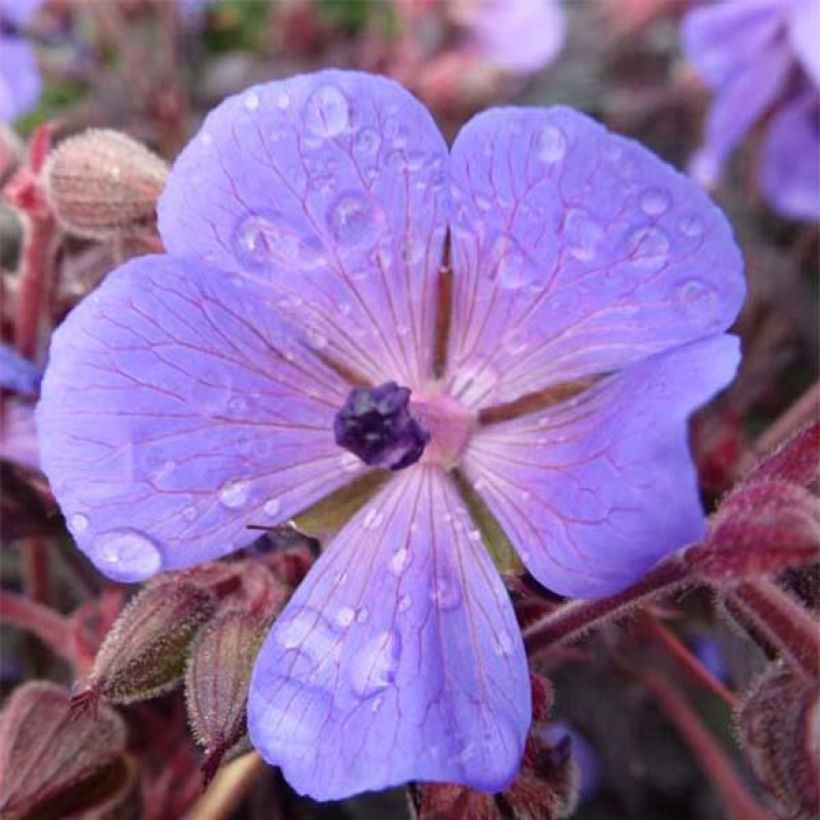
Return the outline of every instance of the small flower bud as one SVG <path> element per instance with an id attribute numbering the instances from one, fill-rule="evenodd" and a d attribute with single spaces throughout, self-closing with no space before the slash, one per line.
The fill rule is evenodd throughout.
<path id="1" fill-rule="evenodd" d="M 125 758 L 126 730 L 120 715 L 105 706 L 95 711 L 73 711 L 69 693 L 61 687 L 45 681 L 35 681 L 22 685 L 13 693 L 0 719 L 0 817 L 27 820 L 38 818 L 78 816 L 94 809 L 94 816 L 108 816 L 103 809 L 113 809 L 126 795 L 131 783 L 131 772 Z"/>
<path id="2" fill-rule="evenodd" d="M 107 239 L 150 226 L 154 221 L 157 200 L 166 182 L 168 171 L 166 163 L 143 145 L 124 134 L 111 130 L 88 130 L 65 141 L 52 152 L 42 173 L 48 201 L 56 217 L 66 231 L 87 238 Z"/>
<path id="3" fill-rule="evenodd" d="M 775 665 L 769 668 L 757 682 L 738 712 L 737 718 L 738 734 L 754 772 L 765 788 L 782 805 L 784 817 L 817 817 L 820 812 L 820 740 L 817 729 L 820 712 L 820 687 L 816 681 L 811 682 L 792 675 L 789 670 Z"/>
<path id="4" fill-rule="evenodd" d="M 174 578 L 142 590 L 122 612 L 97 653 L 86 692 L 102 695 L 113 703 L 128 703 L 154 697 L 172 688 L 180 681 L 184 672 L 188 648 L 200 626 L 212 616 L 216 607 L 216 597 L 209 591 L 195 584 Z"/>
<path id="5" fill-rule="evenodd" d="M 213 777 L 225 752 L 237 743 L 246 731 L 246 710 L 250 676 L 257 653 L 270 625 L 271 617 L 268 613 L 236 609 L 218 614 L 199 633 L 192 647 L 185 678 L 186 699 L 190 724 L 195 738 L 206 750 L 207 755 L 202 767 L 206 782 Z"/>

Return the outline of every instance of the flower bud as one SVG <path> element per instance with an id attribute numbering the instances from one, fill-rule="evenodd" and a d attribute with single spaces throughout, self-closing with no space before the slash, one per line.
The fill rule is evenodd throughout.
<path id="1" fill-rule="evenodd" d="M 124 799 L 131 785 L 131 772 L 125 758 L 126 729 L 118 713 L 104 706 L 97 710 L 77 711 L 72 709 L 69 693 L 61 687 L 45 681 L 34 681 L 19 687 L 12 695 L 0 720 L 0 816 L 22 820 L 76 816 L 94 810 L 94 816 L 102 816 Z"/>
<path id="2" fill-rule="evenodd" d="M 270 625 L 272 615 L 258 611 L 235 609 L 217 615 L 199 633 L 192 647 L 185 677 L 186 700 L 190 724 L 195 738 L 206 750 L 206 757 L 202 767 L 206 782 L 210 781 L 226 751 L 236 744 L 246 731 L 246 709 L 250 677 L 257 653 Z"/>
<path id="3" fill-rule="evenodd" d="M 183 676 L 189 646 L 200 626 L 212 616 L 216 607 L 216 599 L 213 593 L 193 583 L 174 578 L 143 589 L 122 612 L 97 653 L 86 691 L 78 696 L 101 694 L 112 703 L 128 703 L 154 697 L 172 688 Z"/>
<path id="4" fill-rule="evenodd" d="M 782 805 L 784 817 L 817 817 L 820 812 L 820 737 L 817 730 L 820 713 L 820 684 L 796 677 L 786 669 L 773 664 L 759 679 L 739 710 L 737 717 L 738 734 L 755 774 L 769 793 Z"/>
<path id="5" fill-rule="evenodd" d="M 156 203 L 167 179 L 168 169 L 166 163 L 143 145 L 124 134 L 111 130 L 88 130 L 65 141 L 52 152 L 44 168 L 43 179 L 48 201 L 56 217 L 66 231 L 87 238 L 107 239 L 150 226 L 155 220 Z"/>

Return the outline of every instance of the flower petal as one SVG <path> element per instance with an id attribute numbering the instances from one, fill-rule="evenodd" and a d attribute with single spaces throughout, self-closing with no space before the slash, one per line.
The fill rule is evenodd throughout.
<path id="1" fill-rule="evenodd" d="M 759 184 L 767 198 L 778 211 L 787 216 L 799 219 L 820 220 L 820 104 L 816 90 L 810 89 L 781 107 L 773 116 L 762 149 L 759 170 Z"/>
<path id="2" fill-rule="evenodd" d="M 613 370 L 670 347 L 724 330 L 736 316 L 744 295 L 740 256 L 725 218 L 697 186 L 635 142 L 609 133 L 587 116 L 561 106 L 550 109 L 495 109 L 477 116 L 459 133 L 452 155 L 454 305 L 447 378 L 453 393 L 473 408 L 508 401 L 555 384 Z"/>
<path id="3" fill-rule="evenodd" d="M 702 536 L 703 516 L 698 494 L 697 479 L 687 445 L 687 416 L 732 379 L 739 359 L 737 339 L 728 335 L 696 342 L 638 363 L 576 398 L 541 413 L 484 428 L 473 437 L 463 462 L 465 474 L 488 504 L 533 575 L 548 588 L 565 595 L 593 597 L 614 593 L 637 579 L 662 556 Z"/>
<path id="4" fill-rule="evenodd" d="M 228 553 L 252 541 L 246 526 L 279 524 L 355 475 L 340 468 L 343 455 L 333 440 L 332 421 L 350 386 L 307 351 L 279 322 L 261 290 L 194 261 L 157 256 L 136 259 L 109 275 L 102 286 L 75 309 L 54 336 L 37 418 L 42 464 L 78 544 L 104 573 L 120 581 L 140 580 L 162 569 L 178 568 Z"/>
<path id="5" fill-rule="evenodd" d="M 36 103 L 40 95 L 42 83 L 34 49 L 30 43 L 18 37 L 0 35 L 0 51 L 2 55 L 0 62 L 0 123 L 10 122 L 30 110 Z"/>
<path id="6" fill-rule="evenodd" d="M 789 35 L 792 46 L 800 61 L 816 88 L 820 89 L 820 49 L 817 44 L 820 40 L 820 4 L 815 0 L 793 0 L 789 9 Z"/>
<path id="7" fill-rule="evenodd" d="M 449 478 L 435 467 L 414 467 L 395 477 L 344 529 L 311 570 L 276 623 L 257 660 L 249 697 L 249 730 L 253 744 L 269 762 L 281 766 L 288 782 L 296 789 L 322 801 L 415 780 L 460 782 L 489 792 L 503 789 L 516 776 L 530 720 L 529 680 L 522 642 L 507 594 Z"/>
<path id="8" fill-rule="evenodd" d="M 446 226 L 446 145 L 427 111 L 407 91 L 388 79 L 353 72 L 325 71 L 258 86 L 227 100 L 208 116 L 200 133 L 179 156 L 159 205 L 161 235 L 170 253 L 199 256 L 221 268 L 265 281 L 277 295 L 279 309 L 308 329 L 315 346 L 376 384 L 391 379 L 413 388 L 430 369 L 434 322 L 435 273 L 441 263 Z"/>

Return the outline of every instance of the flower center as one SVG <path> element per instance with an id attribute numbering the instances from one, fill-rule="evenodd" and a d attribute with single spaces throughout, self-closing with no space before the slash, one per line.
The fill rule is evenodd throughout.
<path id="1" fill-rule="evenodd" d="M 393 470 L 397 470 L 411 465 L 420 459 L 431 436 L 409 412 L 410 389 L 388 382 L 380 386 L 369 388 L 354 388 L 334 420 L 334 431 L 336 443 L 352 452 L 368 465 Z"/>
<path id="2" fill-rule="evenodd" d="M 457 400 L 433 388 L 429 391 L 421 392 L 414 395 L 411 401 L 411 411 L 430 435 L 430 442 L 424 453 L 422 463 L 438 465 L 448 469 L 456 465 L 477 423 L 475 415 L 466 410 Z"/>

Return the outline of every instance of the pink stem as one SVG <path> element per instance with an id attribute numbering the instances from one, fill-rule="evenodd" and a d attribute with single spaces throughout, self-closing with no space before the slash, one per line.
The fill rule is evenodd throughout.
<path id="1" fill-rule="evenodd" d="M 725 593 L 726 600 L 752 627 L 752 637 L 761 636 L 775 648 L 791 665 L 798 674 L 814 682 L 820 678 L 820 630 L 811 615 L 789 594 L 772 581 L 766 580 L 746 581 Z"/>
<path id="2" fill-rule="evenodd" d="M 23 595 L 3 590 L 0 594 L 0 611 L 6 622 L 35 636 L 53 652 L 73 665 L 74 661 L 71 636 L 71 627 L 68 619 L 49 608 L 38 603 Z"/>
<path id="3" fill-rule="evenodd" d="M 683 698 L 661 676 L 654 672 L 640 673 L 640 678 L 656 697 L 668 718 L 672 721 L 706 776 L 715 787 L 724 805 L 728 820 L 770 820 L 770 816 L 755 800 L 738 777 L 725 752 L 706 729 L 697 715 Z"/>
<path id="4" fill-rule="evenodd" d="M 623 616 L 636 607 L 681 590 L 694 583 L 683 563 L 675 554 L 652 569 L 638 583 L 618 594 L 598 600 L 575 600 L 564 604 L 526 627 L 522 632 L 527 653 L 532 657 L 559 644 L 564 644 L 578 639 L 591 629 L 603 623 Z"/>

